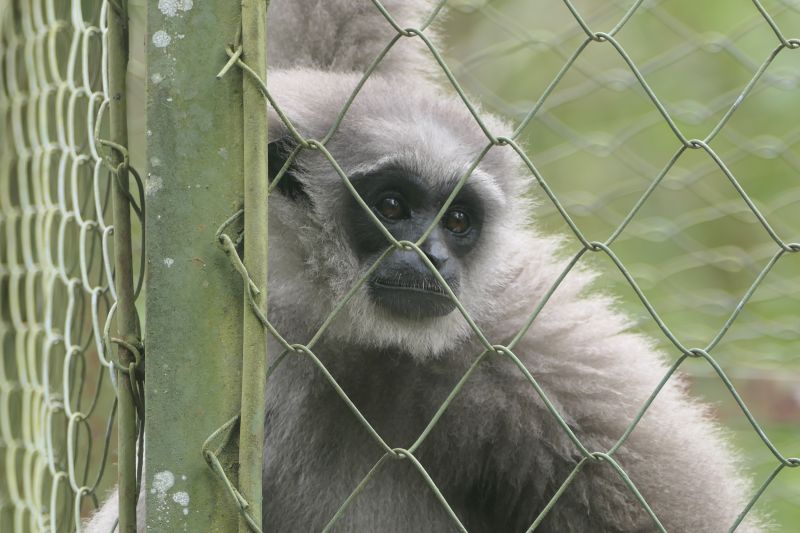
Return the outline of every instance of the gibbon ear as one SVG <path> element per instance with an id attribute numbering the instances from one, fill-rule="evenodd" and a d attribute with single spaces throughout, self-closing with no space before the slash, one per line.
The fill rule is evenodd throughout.
<path id="1" fill-rule="evenodd" d="M 268 176 L 270 184 L 276 177 L 285 164 L 297 144 L 293 138 L 289 137 L 284 137 L 268 143 Z M 294 201 L 311 203 L 310 198 L 304 188 L 302 183 L 297 179 L 296 172 L 296 164 L 294 160 L 279 181 L 277 187 L 277 191 L 281 194 Z"/>

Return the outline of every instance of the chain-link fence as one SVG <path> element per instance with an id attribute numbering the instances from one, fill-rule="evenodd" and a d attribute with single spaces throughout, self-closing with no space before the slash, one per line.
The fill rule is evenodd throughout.
<path id="1" fill-rule="evenodd" d="M 693 36 L 666 12 L 658 9 L 657 3 L 646 4 L 642 2 L 612 4 L 619 13 L 607 7 L 601 10 L 607 18 L 586 17 L 576 3 L 565 1 L 563 8 L 575 28 L 572 34 L 539 36 L 529 34 L 513 17 L 504 15 L 501 8 L 479 3 L 501 28 L 513 35 L 511 42 L 491 46 L 477 38 L 475 57 L 465 58 L 461 72 L 448 69 L 440 54 L 425 36 L 425 29 L 435 18 L 437 12 L 431 12 L 431 17 L 423 26 L 416 28 L 404 28 L 376 1 L 376 7 L 381 10 L 397 33 L 394 40 L 387 45 L 387 51 L 401 38 L 422 39 L 428 46 L 445 75 L 486 134 L 486 148 L 475 156 L 469 171 L 461 179 L 456 187 L 456 192 L 469 178 L 471 173 L 492 147 L 501 147 L 514 150 L 542 188 L 550 206 L 574 237 L 577 250 L 565 274 L 592 253 L 606 257 L 618 269 L 622 279 L 633 291 L 646 312 L 647 320 L 653 324 L 677 356 L 674 363 L 659 388 L 690 358 L 702 359 L 732 396 L 768 451 L 773 454 L 773 470 L 734 523 L 728 526 L 735 530 L 747 513 L 783 468 L 798 466 L 798 460 L 787 456 L 775 447 L 740 397 L 722 364 L 714 357 L 719 346 L 755 293 L 777 264 L 788 262 L 786 258 L 799 251 L 800 247 L 793 239 L 796 234 L 791 228 L 776 229 L 770 218 L 757 204 L 728 165 L 719 145 L 721 136 L 741 140 L 741 136 L 726 127 L 734 120 L 737 111 L 753 99 L 760 82 L 770 80 L 774 83 L 782 77 L 768 72 L 771 65 L 779 58 L 787 55 L 800 47 L 800 40 L 788 36 L 763 4 L 755 0 L 751 5 L 753 20 L 748 20 L 746 28 L 757 25 L 766 28 L 770 35 L 771 46 L 761 61 L 754 63 L 739 58 L 740 62 L 753 68 L 744 82 L 727 94 L 717 94 L 718 86 L 713 89 L 715 100 L 710 104 L 689 101 L 676 111 L 647 80 L 649 76 L 697 48 L 705 46 L 718 47 L 736 51 L 726 38 L 717 35 L 715 39 L 700 39 Z M 736 202 L 735 212 L 741 216 L 746 215 L 767 238 L 762 251 L 747 258 L 752 260 L 754 270 L 743 290 L 733 298 L 733 306 L 725 307 L 725 301 L 715 302 L 724 309 L 721 324 L 711 322 L 699 336 L 696 343 L 669 327 L 660 310 L 646 294 L 631 265 L 636 261 L 626 258 L 617 252 L 618 242 L 637 234 L 630 230 L 645 205 L 662 190 L 670 188 L 666 177 L 683 161 L 691 157 L 693 152 L 701 155 L 704 160 L 704 170 L 683 176 L 683 183 L 694 184 L 707 173 L 718 173 L 733 197 L 722 206 L 719 197 L 709 202 L 706 196 L 700 196 L 701 201 L 711 203 L 712 211 L 700 212 L 693 205 L 688 213 L 659 227 L 651 223 L 650 231 L 660 233 L 649 240 L 659 242 L 676 235 L 679 243 L 690 248 L 694 245 L 688 237 L 681 238 L 697 219 L 713 218 L 718 209 L 723 214 L 730 212 L 732 203 Z M 605 461 L 611 463 L 651 517 L 655 527 L 663 531 L 663 526 L 646 501 L 612 458 L 613 454 L 624 442 L 629 432 L 610 450 L 591 451 L 585 447 L 570 430 L 562 415 L 549 401 L 533 375 L 528 373 L 514 352 L 514 347 L 541 310 L 542 303 L 538 304 L 523 329 L 506 345 L 493 344 L 499 339 L 487 339 L 452 292 L 447 291 L 485 349 L 483 353 L 475 355 L 475 364 L 463 378 L 422 434 L 407 449 L 390 447 L 342 390 L 314 352 L 314 345 L 337 315 L 366 280 L 372 269 L 358 281 L 336 307 L 312 340 L 306 344 L 294 344 L 292 339 L 283 338 L 256 305 L 259 291 L 236 254 L 233 240 L 227 236 L 223 225 L 220 236 L 229 256 L 242 276 L 254 311 L 271 335 L 276 337 L 285 350 L 270 366 L 274 369 L 287 354 L 294 354 L 311 359 L 328 380 L 375 441 L 386 453 L 357 486 L 328 523 L 326 530 L 332 527 L 359 493 L 384 465 L 387 459 L 409 460 L 414 464 L 460 530 L 464 530 L 462 523 L 434 482 L 414 454 L 462 387 L 468 387 L 467 378 L 480 362 L 494 354 L 511 359 L 526 377 L 583 455 L 573 471 L 578 473 L 586 461 Z M 554 51 L 559 60 L 550 73 L 542 78 L 545 82 L 539 90 L 532 90 L 515 81 L 512 86 L 520 93 L 538 95 L 528 104 L 509 109 L 504 99 L 491 90 L 482 91 L 485 95 L 496 97 L 492 103 L 518 119 L 517 127 L 511 137 L 497 137 L 484 122 L 464 90 L 459 75 L 470 75 L 485 62 L 497 75 L 498 66 L 492 61 L 507 57 L 514 48 L 543 47 Z M 619 199 L 621 189 L 629 201 L 626 207 L 614 217 L 609 217 L 613 222 L 605 233 L 594 236 L 596 228 L 584 229 L 573 218 L 558 189 L 566 186 L 556 182 L 556 175 L 564 181 L 563 172 L 545 172 L 538 166 L 568 160 L 568 155 L 579 150 L 586 150 L 595 154 L 606 155 L 610 153 L 625 152 L 620 158 L 628 167 L 627 172 L 611 172 L 609 178 L 615 187 L 600 187 L 598 191 L 591 191 L 600 198 L 589 203 L 610 211 L 612 202 Z M 623 114 L 622 119 L 629 119 L 628 130 L 616 136 L 608 134 L 585 138 L 571 130 L 554 116 L 552 109 L 591 95 L 598 86 L 619 90 L 632 87 L 639 97 L 632 105 L 637 111 L 632 118 Z M 329 132 L 321 139 L 304 138 L 281 110 L 280 102 L 271 96 L 265 84 L 240 58 L 242 46 L 228 50 L 232 60 L 257 82 L 267 98 L 297 142 L 297 149 L 289 156 L 290 161 L 305 150 L 321 151 L 341 178 L 343 184 L 354 196 L 358 196 L 344 172 L 326 148 L 326 144 L 336 132 L 362 85 L 357 88 Z M 626 28 L 636 26 L 636 21 L 648 15 L 683 37 L 682 46 L 665 50 L 653 61 L 640 63 L 635 59 L 622 37 Z M 455 197 L 455 191 L 424 235 L 416 242 L 398 241 L 367 206 L 360 202 L 366 214 L 391 244 L 374 268 L 392 252 L 402 250 L 415 252 L 428 267 L 441 285 L 447 285 L 420 247 Z M 655 142 L 666 151 L 660 158 L 653 162 L 637 157 L 637 150 L 629 147 L 634 144 L 629 141 L 640 131 L 656 125 L 665 126 L 668 135 Z M 615 71 L 605 70 L 599 78 L 597 70 L 581 68 L 581 61 L 601 47 L 613 57 L 618 66 Z M 544 140 L 533 136 L 534 151 L 543 152 L 532 158 L 523 147 L 522 138 L 535 121 L 541 121 L 548 130 L 542 136 Z M 707 128 L 689 128 L 682 123 L 705 114 L 709 116 Z M 532 530 L 541 522 L 562 493 L 561 488 L 531 525 Z M 247 507 L 235 491 L 231 488 L 235 500 L 250 523 L 254 524 L 258 520 L 250 515 Z M 563 81 L 573 72 L 578 72 L 584 79 L 584 83 L 571 86 Z M 787 147 L 784 140 L 775 145 L 781 147 L 777 153 L 792 162 L 794 155 Z M 796 298 L 796 276 L 788 276 L 785 283 L 793 288 L 787 298 Z M 663 278 L 660 263 L 652 266 L 651 281 Z M 633 429 L 644 414 L 653 398 L 651 397 L 628 428 Z M 582 176 L 589 167 L 581 160 L 572 171 Z M 695 257 L 694 262 L 707 259 L 710 254 L 712 262 L 721 254 L 717 249 L 703 257 Z M 519 65 L 506 73 L 506 78 L 517 79 L 521 70 Z M 363 77 L 367 79 L 380 64 L 380 56 Z M 287 162 L 272 186 L 273 190 L 288 167 Z M 679 294 L 675 299 L 684 307 L 689 299 Z M 588 194 L 570 202 L 582 206 Z M 694 243 L 697 252 L 703 252 L 708 246 Z M 564 278 L 563 275 L 547 294 L 552 294 Z M 632 185 L 626 175 L 633 174 L 638 180 Z M 215 469 L 224 477 L 223 469 L 214 462 Z M 795 185 L 783 189 L 794 195 Z M 703 132 L 696 136 L 689 133 L 695 129 Z M 575 477 L 569 475 L 562 489 Z M 601 121 L 607 124 L 610 117 L 603 115 Z M 562 84 L 568 85 L 567 89 L 559 91 Z M 784 4 L 782 9 L 790 9 L 789 4 Z M 616 181 L 625 179 L 621 187 Z M 789 76 L 796 76 L 796 67 Z M 707 293 L 706 300 L 714 300 Z M 613 208 L 620 209 L 618 201 Z M 715 194 L 719 195 L 723 189 L 718 189 Z M 543 150 L 540 145 L 546 146 L 549 150 Z M 558 139 L 548 139 L 548 134 Z M 763 255 L 764 262 L 757 261 Z"/>
<path id="2" fill-rule="evenodd" d="M 796 53 L 785 49 L 772 58 L 777 42 L 772 23 L 788 37 L 800 32 L 800 3 L 789 1 L 684 2 L 671 0 L 643 2 L 616 36 L 674 121 L 688 135 L 703 138 L 735 104 L 737 109 L 712 142 L 715 151 L 779 235 L 795 243 L 800 221 L 800 132 L 796 117 L 800 72 Z M 613 246 L 665 323 L 686 344 L 699 345 L 716 335 L 775 252 L 773 242 L 712 158 L 691 152 L 681 156 Z M 595 240 L 612 234 L 670 157 L 675 137 L 620 55 L 610 47 L 596 43 L 579 56 L 519 138 L 577 226 Z M 567 8 L 558 2 L 503 1 L 458 3 L 446 22 L 449 47 L 446 56 L 455 76 L 490 110 L 521 121 L 586 35 Z M 800 297 L 795 258 L 780 261 L 759 285 L 715 349 L 719 361 L 778 449 L 789 451 L 800 436 L 800 370 L 796 325 L 800 320 Z M 749 471 L 756 480 L 769 476 L 775 459 L 743 416 L 710 366 L 697 361 L 681 367 L 693 377 L 693 391 L 709 399 L 747 458 Z M 671 346 L 612 263 L 595 255 L 588 260 L 603 273 L 602 286 L 610 287 L 641 328 L 668 351 Z M 792 475 L 779 476 L 760 500 L 782 525 L 800 521 L 800 486 Z M 631 2 L 574 2 L 575 6 L 591 28 L 613 28 L 632 6 Z M 555 231 L 569 229 L 551 203 L 539 205 L 539 222 Z M 747 84 L 765 67 L 745 99 L 737 101 Z"/>
<path id="3" fill-rule="evenodd" d="M 114 136 L 114 114 L 124 110 L 124 99 L 117 105 L 111 103 L 115 88 L 108 69 L 124 52 L 107 27 L 112 2 L 23 1 L 0 5 L 0 531 L 73 531 L 117 477 L 111 462 L 117 460 L 115 422 L 119 403 L 114 388 L 128 382 L 120 378 L 135 367 L 119 367 L 112 346 L 120 343 L 140 353 L 135 334 L 120 335 L 120 313 L 130 313 L 133 301 L 131 253 L 119 263 L 120 252 L 130 248 L 130 233 L 121 232 L 112 213 L 116 188 L 124 193 L 121 210 L 129 210 L 123 140 Z M 143 272 L 139 267 L 136 294 L 142 289 Z"/>
<path id="4" fill-rule="evenodd" d="M 622 45 L 677 125 L 689 135 L 707 135 L 736 102 L 737 110 L 715 139 L 715 150 L 779 233 L 791 236 L 798 226 L 796 177 L 800 169 L 797 145 L 800 134 L 792 109 L 799 81 L 795 57 L 783 52 L 772 58 L 776 34 L 751 1 L 739 2 L 643 2 L 632 19 L 617 32 Z M 672 134 L 622 58 L 608 47 L 592 46 L 579 56 L 521 137 L 541 172 L 554 176 L 553 188 L 576 223 L 599 238 L 613 231 L 670 154 Z M 663 186 L 615 243 L 620 253 L 631 258 L 630 265 L 639 283 L 658 305 L 660 314 L 695 342 L 714 334 L 773 252 L 747 206 L 739 200 L 712 159 L 686 155 L 666 175 Z M 505 2 L 463 2 L 447 22 L 451 44 L 448 56 L 457 78 L 491 110 L 521 120 L 585 35 L 567 9 L 545 9 L 547 2 Z M 789 353 L 799 289 L 787 272 L 771 278 L 750 301 L 746 313 L 758 320 L 740 320 L 723 342 L 728 360 L 747 365 L 759 357 L 761 366 L 784 370 L 789 357 L 797 367 L 797 355 Z M 579 3 L 575 4 L 592 27 L 612 27 L 631 5 L 627 2 Z M 796 2 L 764 2 L 773 23 L 786 34 L 795 35 L 800 27 L 800 8 Z M 542 205 L 541 215 L 550 228 L 560 228 L 562 221 L 551 205 Z M 743 89 L 761 67 L 767 68 L 745 100 L 735 102 Z M 701 314 L 688 320 L 687 307 L 696 308 Z M 785 305 L 769 308 L 765 302 L 780 300 Z M 641 316 L 641 306 L 631 305 L 629 310 Z M 587 178 L 585 168 L 598 169 Z M 653 259 L 665 260 L 655 268 Z"/>
<path id="5" fill-rule="evenodd" d="M 472 91 L 490 108 L 517 120 L 514 135 L 498 138 L 469 106 L 486 133 L 486 151 L 474 154 L 473 170 L 490 149 L 515 150 L 541 188 L 545 223 L 563 227 L 573 236 L 574 265 L 602 256 L 611 267 L 603 277 L 633 295 L 629 308 L 641 318 L 641 327 L 663 342 L 675 357 L 671 372 L 699 362 L 727 393 L 770 458 L 770 470 L 742 516 L 776 480 L 796 478 L 794 450 L 776 446 L 733 387 L 736 365 L 758 354 L 775 354 L 770 366 L 780 370 L 796 353 L 798 218 L 797 90 L 798 18 L 788 27 L 779 18 L 799 10 L 792 1 L 748 2 L 707 11 L 696 3 L 667 7 L 668 2 L 575 2 L 456 2 L 450 20 L 453 48 L 446 57 L 427 40 L 425 29 L 437 19 L 438 8 L 420 28 L 405 29 L 375 1 L 396 33 L 387 33 L 387 50 L 401 39 L 423 39 L 452 86 L 470 104 Z M 63 531 L 77 526 L 102 487 L 104 466 L 113 455 L 115 397 L 108 382 L 134 374 L 137 366 L 116 366 L 110 353 L 115 342 L 140 359 L 136 328 L 115 337 L 115 249 L 110 211 L 113 179 L 128 168 L 120 145 L 102 146 L 110 134 L 105 15 L 120 2 L 14 3 L 0 22 L 0 148 L 0 443 L 0 529 Z M 614 450 L 585 449 L 514 352 L 517 339 L 487 339 L 452 292 L 447 291 L 483 346 L 473 365 L 418 439 L 402 449 L 390 447 L 353 404 L 315 354 L 314 346 L 334 317 L 306 344 L 281 337 L 264 314 L 262 248 L 245 250 L 245 262 L 240 261 L 231 227 L 245 214 L 245 235 L 258 234 L 259 207 L 245 204 L 216 234 L 243 281 L 249 334 L 243 413 L 211 435 L 203 454 L 250 528 L 259 529 L 259 476 L 239 477 L 261 452 L 253 441 L 237 474 L 224 450 L 232 443 L 239 423 L 261 426 L 261 365 L 254 324 L 279 340 L 285 352 L 272 355 L 274 369 L 287 357 L 308 357 L 325 376 L 385 454 L 331 518 L 330 529 L 372 477 L 391 459 L 411 461 L 460 529 L 465 527 L 414 454 L 476 367 L 488 357 L 504 357 L 514 362 L 582 453 L 574 473 L 591 461 L 613 462 Z M 253 100 L 253 90 L 261 90 L 299 143 L 292 158 L 307 150 L 322 152 L 352 194 L 356 192 L 326 147 L 358 93 L 358 88 L 325 138 L 309 139 L 299 134 L 266 88 L 261 55 L 246 50 L 263 45 L 263 28 L 246 24 L 240 33 L 231 32 L 223 79 L 243 69 L 247 117 L 259 119 L 264 105 Z M 155 273 L 149 291 L 186 290 L 164 281 L 176 260 L 209 271 L 219 259 L 199 251 L 168 252 L 150 243 Z M 176 131 L 154 120 L 149 132 L 162 146 L 150 154 L 150 192 L 171 188 L 157 173 L 165 170 L 166 139 Z M 170 97 L 186 78 L 170 66 L 179 52 L 153 60 L 149 85 L 164 88 L 163 71 L 172 73 L 173 92 L 158 94 L 159 105 L 183 105 Z M 681 77 L 670 67 L 697 52 L 727 57 L 705 84 L 691 85 L 708 67 L 696 64 L 692 75 Z M 248 176 L 256 190 L 267 183 L 258 144 L 265 136 L 264 126 L 249 124 L 245 160 L 261 170 Z M 447 285 L 420 248 L 427 234 L 415 242 L 397 241 L 368 208 L 365 212 L 391 243 L 381 260 L 394 250 L 415 251 L 443 287 Z M 763 120 L 759 134 L 736 122 L 750 104 Z M 152 38 L 165 47 L 171 34 L 191 42 L 193 36 L 153 24 Z M 688 22 L 704 17 L 729 24 L 717 33 L 702 33 Z M 148 394 L 167 396 L 162 375 L 154 375 Z M 164 434 L 153 433 L 147 453 L 162 454 Z M 166 200 L 153 198 L 162 225 L 171 217 Z M 622 477 L 660 529 L 660 522 L 629 479 Z M 703 264 L 727 273 L 726 283 L 697 269 Z M 163 353 L 162 331 L 156 330 L 147 347 Z M 363 277 L 332 312 L 336 316 L 365 281 Z M 544 303 L 531 302 L 527 326 L 534 322 Z M 502 29 L 507 40 L 492 43 L 491 26 Z M 521 10 L 539 20 L 541 30 L 521 16 Z M 174 474 L 154 468 L 147 474 L 152 480 L 165 473 Z M 764 51 L 756 61 L 742 49 Z M 157 427 L 165 428 L 176 419 L 164 416 Z M 530 527 L 534 528 L 552 507 L 548 505 Z M 459 180 L 458 189 L 469 179 L 472 169 Z M 377 57 L 364 80 L 381 64 Z M 240 386 L 235 372 L 227 386 Z M 777 177 L 761 188 L 764 175 Z M 747 15 L 731 22 L 731 12 Z M 259 14 L 256 2 L 244 6 Z"/>

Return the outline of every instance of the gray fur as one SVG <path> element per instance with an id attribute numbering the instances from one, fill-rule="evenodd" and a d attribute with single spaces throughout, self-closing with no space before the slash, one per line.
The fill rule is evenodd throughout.
<path id="1" fill-rule="evenodd" d="M 275 0 L 270 3 L 268 40 L 269 62 L 272 69 L 304 67 L 320 70 L 346 72 L 364 72 L 396 35 L 396 31 L 371 0 Z M 420 39 L 402 37 L 381 62 L 377 71 L 386 76 L 432 75 L 438 68 L 427 47 Z M 385 0 L 381 3 L 401 29 L 418 28 L 429 18 L 438 2 L 427 0 Z M 425 36 L 436 41 L 436 27 L 426 29 Z"/>
<path id="2" fill-rule="evenodd" d="M 579 453 L 515 364 L 495 355 L 481 365 L 415 454 L 470 532 L 512 532 L 526 529 L 580 460 Z M 579 267 L 569 274 L 514 350 L 582 442 L 592 451 L 606 451 L 620 437 L 668 368 L 649 340 L 627 331 L 629 324 L 610 299 L 590 287 L 595 274 Z M 459 312 L 422 322 L 397 319 L 375 306 L 363 290 L 358 292 L 313 349 L 355 404 L 391 447 L 410 447 L 482 348 Z M 265 532 L 319 532 L 383 452 L 307 357 L 290 355 L 269 379 L 263 478 Z M 680 379 L 671 379 L 615 457 L 670 532 L 726 532 L 752 492 L 737 470 L 735 456 L 704 407 L 689 398 Z M 431 64 L 412 48 L 404 48 L 365 84 L 327 147 L 348 175 L 387 160 L 396 161 L 431 180 L 454 181 L 489 142 L 462 102 L 438 86 L 389 72 L 406 63 L 429 76 Z M 270 91 L 303 135 L 318 139 L 324 136 L 367 65 L 393 33 L 368 0 L 273 0 L 270 6 Z M 507 147 L 494 147 L 472 175 L 489 207 L 479 251 L 471 256 L 459 298 L 491 343 L 509 343 L 564 268 L 561 239 L 539 234 L 531 224 L 530 180 L 518 157 Z M 270 319 L 291 343 L 305 343 L 368 266 L 357 263 L 343 231 L 340 206 L 348 193 L 327 161 L 317 151 L 302 151 L 295 174 L 314 203 L 310 207 L 275 193 L 270 199 Z M 389 461 L 366 487 L 333 528 L 343 532 L 438 532 L 456 528 L 410 461 Z M 609 464 L 586 464 L 537 531 L 554 532 L 653 532 L 653 523 Z M 382 4 L 411 18 L 432 8 L 427 0 L 386 0 Z M 285 138 L 289 133 L 270 110 L 270 139 Z M 484 112 L 482 116 L 495 135 L 508 134 L 509 126 Z M 758 532 L 764 527 L 753 517 L 737 531 Z M 98 516 L 115 516 L 113 501 Z M 93 521 L 88 531 L 108 531 Z M 282 351 L 273 342 L 271 354 Z"/>
<path id="3" fill-rule="evenodd" d="M 493 357 L 477 370 L 416 454 L 470 532 L 522 531 L 528 526 L 567 476 L 581 456 L 518 369 L 502 357 Z M 668 368 L 645 337 L 627 332 L 628 322 L 608 298 L 591 290 L 592 272 L 577 269 L 566 278 L 515 351 L 583 442 L 591 451 L 606 451 L 619 438 Z M 358 293 L 314 350 L 346 392 L 391 447 L 410 447 L 482 348 L 459 313 L 421 323 L 385 316 L 362 291 Z M 269 382 L 263 523 L 272 531 L 319 531 L 383 453 L 309 361 L 299 356 L 285 361 Z M 733 454 L 703 406 L 689 399 L 680 380 L 671 379 L 625 444 L 614 454 L 670 532 L 714 532 L 727 530 L 744 507 L 750 488 L 736 472 Z M 338 207 L 348 193 L 319 153 L 303 152 L 297 173 L 315 204 L 305 211 L 280 196 L 271 199 L 270 317 L 291 342 L 306 342 L 367 266 L 355 263 L 340 230 Z M 531 206 L 522 194 L 530 185 L 518 158 L 508 146 L 493 148 L 477 171 L 496 213 L 486 225 L 480 253 L 471 258 L 471 276 L 462 287 L 461 301 L 491 343 L 508 343 L 564 268 L 559 239 L 538 234 L 530 225 Z M 368 81 L 328 148 L 347 174 L 388 156 L 422 170 L 430 180 L 448 180 L 461 172 L 488 141 L 461 101 L 430 86 L 376 78 Z M 335 531 L 450 531 L 453 524 L 408 460 L 388 463 L 342 517 Z M 588 464 L 540 526 L 540 531 L 653 531 L 655 526 L 609 465 Z M 272 74 L 270 85 L 282 107 L 304 135 L 322 137 L 359 76 L 298 70 Z M 501 121 L 488 117 L 488 124 L 498 136 L 509 131 Z M 271 136 L 284 135 L 280 122 L 273 118 Z M 761 531 L 752 521 L 738 530 Z"/>

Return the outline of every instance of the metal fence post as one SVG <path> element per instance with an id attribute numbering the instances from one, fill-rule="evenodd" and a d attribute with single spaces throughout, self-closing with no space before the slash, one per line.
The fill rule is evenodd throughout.
<path id="1" fill-rule="evenodd" d="M 146 223 L 148 268 L 146 310 L 147 365 L 146 370 L 146 429 L 147 531 L 234 531 L 238 515 L 223 484 L 206 465 L 201 454 L 202 443 L 219 426 L 239 412 L 243 318 L 241 280 L 218 245 L 215 232 L 222 222 L 243 205 L 242 82 L 234 75 L 217 80 L 215 75 L 226 61 L 225 50 L 240 29 L 241 13 L 238 3 L 218 0 L 181 4 L 180 10 L 160 9 L 152 4 L 148 11 L 147 150 L 148 162 Z M 238 458 L 233 452 L 221 460 L 235 472 Z"/>
<path id="2" fill-rule="evenodd" d="M 122 342 L 118 344 L 118 359 L 121 368 L 134 368 L 134 353 L 126 345 L 138 344 L 139 335 L 137 314 L 135 304 L 132 264 L 130 201 L 127 146 L 128 136 L 127 132 L 126 77 L 128 58 L 128 29 L 126 0 L 111 5 L 108 10 L 109 74 L 109 111 L 110 139 L 116 146 L 112 147 L 110 158 L 112 168 L 113 206 L 115 269 L 114 284 L 118 299 L 116 313 L 117 331 Z M 119 532 L 136 533 L 136 468 L 137 416 L 133 393 L 136 377 L 119 371 L 117 386 L 119 419 L 118 430 Z"/>
<path id="3" fill-rule="evenodd" d="M 249 76 L 243 76 L 244 133 L 244 205 L 245 247 L 244 264 L 260 294 L 254 298 L 254 303 L 266 314 L 267 284 L 267 198 L 268 193 L 266 101 L 257 84 Z M 244 297 L 243 362 L 239 451 L 239 465 L 261 465 L 263 460 L 266 368 L 266 332 L 258 317 L 251 311 L 249 298 Z M 243 59 L 262 80 L 266 80 L 266 12 L 268 3 L 261 0 L 243 0 L 242 5 L 242 37 Z M 261 469 L 252 467 L 240 469 L 239 490 L 250 505 L 249 511 L 257 524 L 261 525 L 262 478 Z M 240 517 L 240 533 L 246 533 L 251 530 L 245 518 Z"/>

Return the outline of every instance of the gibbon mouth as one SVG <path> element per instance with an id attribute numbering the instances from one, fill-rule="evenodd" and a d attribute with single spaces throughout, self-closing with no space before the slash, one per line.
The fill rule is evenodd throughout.
<path id="1" fill-rule="evenodd" d="M 422 280 L 386 279 L 374 279 L 370 284 L 370 293 L 372 298 L 377 304 L 393 314 L 407 318 L 418 319 L 446 316 L 456 308 L 455 304 L 436 280 Z M 456 286 L 450 288 L 455 292 Z"/>
<path id="2" fill-rule="evenodd" d="M 386 289 L 408 291 L 441 296 L 446 298 L 450 298 L 436 279 L 429 282 L 410 282 L 402 280 L 377 279 L 372 283 L 373 287 L 381 289 Z"/>

